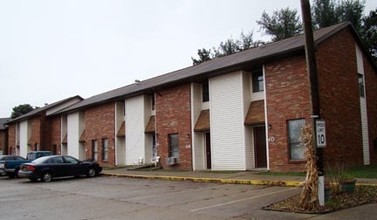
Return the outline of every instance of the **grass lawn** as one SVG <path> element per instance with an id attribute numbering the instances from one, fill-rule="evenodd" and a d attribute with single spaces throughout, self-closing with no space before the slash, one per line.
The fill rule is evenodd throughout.
<path id="1" fill-rule="evenodd" d="M 346 170 L 347 174 L 356 178 L 377 178 L 377 165 L 363 165 L 365 166 L 361 166 L 353 167 L 351 168 Z M 307 174 L 303 172 L 263 172 L 259 174 L 265 175 L 280 176 L 304 176 Z"/>
<path id="2" fill-rule="evenodd" d="M 357 178 L 377 178 L 377 165 L 366 165 L 362 166 L 359 166 L 351 168 L 347 170 L 347 173 Z"/>

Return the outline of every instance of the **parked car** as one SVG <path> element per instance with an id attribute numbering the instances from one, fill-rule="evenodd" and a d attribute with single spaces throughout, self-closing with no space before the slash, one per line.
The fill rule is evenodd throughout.
<path id="1" fill-rule="evenodd" d="M 1 166 L 5 173 L 5 174 L 9 176 L 10 177 L 16 177 L 18 176 L 18 172 L 22 163 L 26 163 L 43 156 L 51 155 L 54 154 L 50 151 L 32 151 L 28 153 L 26 159 L 20 156 L 12 156 L 15 158 L 12 160 L 5 160 L 2 166 L 0 162 L 0 168 Z"/>
<path id="2" fill-rule="evenodd" d="M 46 156 L 36 159 L 29 163 L 25 163 L 21 164 L 20 170 L 18 174 L 20 178 L 21 177 L 29 178 L 32 181 L 36 181 L 39 179 L 43 182 L 50 182 L 53 178 L 58 177 L 74 176 L 77 177 L 82 175 L 86 175 L 88 177 L 93 177 L 97 175 L 102 171 L 102 167 L 97 163 L 95 162 L 81 161 L 73 157 L 69 156 L 54 155 L 52 156 Z"/>
<path id="3" fill-rule="evenodd" d="M 6 175 L 5 167 L 5 163 L 8 161 L 25 161 L 26 159 L 20 156 L 8 155 L 0 155 L 0 176 L 2 176 Z"/>

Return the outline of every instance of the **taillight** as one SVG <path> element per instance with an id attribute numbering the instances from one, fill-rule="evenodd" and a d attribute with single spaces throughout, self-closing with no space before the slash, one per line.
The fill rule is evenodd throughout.
<path id="1" fill-rule="evenodd" d="M 26 168 L 26 169 L 30 171 L 34 171 L 35 169 L 35 167 L 31 165 L 27 165 Z"/>

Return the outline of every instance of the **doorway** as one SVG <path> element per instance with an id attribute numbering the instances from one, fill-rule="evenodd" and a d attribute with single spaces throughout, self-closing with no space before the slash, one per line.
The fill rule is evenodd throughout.
<path id="1" fill-rule="evenodd" d="M 255 166 L 257 168 L 266 168 L 267 166 L 267 162 L 266 143 L 266 135 L 265 126 L 260 126 L 262 127 L 255 127 L 253 128 L 254 138 Z"/>
<path id="2" fill-rule="evenodd" d="M 211 146 L 210 133 L 206 133 L 205 136 L 206 153 L 206 164 L 208 170 L 212 169 L 211 162 Z"/>

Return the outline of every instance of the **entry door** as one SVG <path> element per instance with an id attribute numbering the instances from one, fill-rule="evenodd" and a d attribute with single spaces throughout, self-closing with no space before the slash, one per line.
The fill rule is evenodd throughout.
<path id="1" fill-rule="evenodd" d="M 254 144 L 255 160 L 255 164 L 256 168 L 263 168 L 267 167 L 267 163 L 266 144 L 266 133 L 264 125 L 263 127 L 256 127 L 253 129 L 254 133 Z"/>
<path id="2" fill-rule="evenodd" d="M 211 169 L 211 146 L 210 137 L 210 133 L 206 133 L 205 139 L 206 143 L 206 157 L 207 165 L 207 169 Z"/>

